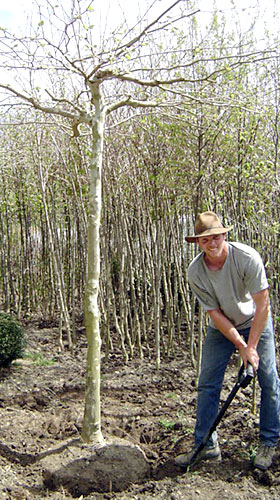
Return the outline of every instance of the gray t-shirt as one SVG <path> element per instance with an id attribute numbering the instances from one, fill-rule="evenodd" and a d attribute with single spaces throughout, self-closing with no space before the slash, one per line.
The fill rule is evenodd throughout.
<path id="1" fill-rule="evenodd" d="M 244 244 L 243 243 L 227 243 L 228 247 L 228 253 L 223 267 L 218 271 L 213 271 L 209 270 L 204 261 L 204 252 L 200 253 L 190 264 L 188 270 L 188 276 L 190 287 L 205 310 L 212 310 L 220 308 L 223 313 L 233 324 L 239 330 L 249 327 L 252 323 L 255 311 L 255 306 L 252 295 L 268 288 L 268 283 L 264 266 L 261 258 L 258 252 L 252 248 Z M 215 325 L 210 318 L 210 325 L 215 328 Z"/>

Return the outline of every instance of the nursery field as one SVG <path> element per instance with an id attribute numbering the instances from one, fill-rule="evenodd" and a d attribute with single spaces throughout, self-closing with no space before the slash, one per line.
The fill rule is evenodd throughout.
<path id="1" fill-rule="evenodd" d="M 250 460 L 256 448 L 258 436 L 258 416 L 251 413 L 252 385 L 237 394 L 219 427 L 222 461 L 198 464 L 184 474 L 174 466 L 173 459 L 180 452 L 192 446 L 192 432 L 194 427 L 196 402 L 195 371 L 181 347 L 172 357 L 162 360 L 162 368 L 157 372 L 154 360 L 131 360 L 125 365 L 120 354 L 112 355 L 102 363 L 102 429 L 105 440 L 123 439 L 138 446 L 144 451 L 151 468 L 151 474 L 140 484 L 131 484 L 120 492 L 108 487 L 107 491 L 93 491 L 87 495 L 79 495 L 78 498 L 87 500 L 112 499 L 126 500 L 131 499 L 145 500 L 152 499 L 170 500 L 189 499 L 215 500 L 219 499 L 276 500 L 280 495 L 280 454 L 278 449 L 272 469 L 266 472 L 254 470 Z M 79 440 L 82 423 L 84 405 L 86 342 L 84 329 L 80 330 L 74 356 L 68 352 L 56 353 L 57 331 L 55 327 L 41 328 L 37 325 L 31 324 L 25 328 L 27 343 L 25 358 L 17 361 L 8 369 L 2 369 L 0 376 L 1 389 L 0 396 L 0 467 L 1 473 L 0 500 L 70 499 L 74 497 L 65 485 L 58 485 L 56 489 L 48 489 L 44 481 L 45 458 L 55 458 L 59 463 L 59 456 L 65 445 Z M 226 398 L 235 382 L 238 369 L 237 358 L 233 358 L 225 379 L 222 400 Z M 260 397 L 257 388 L 257 403 Z"/>

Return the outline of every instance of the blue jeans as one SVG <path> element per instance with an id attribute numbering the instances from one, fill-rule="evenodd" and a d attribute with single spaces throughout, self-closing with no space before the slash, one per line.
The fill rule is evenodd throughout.
<path id="1" fill-rule="evenodd" d="M 230 358 L 235 348 L 234 344 L 216 329 L 209 326 L 203 348 L 201 372 L 199 377 L 198 390 L 197 411 L 195 431 L 195 445 L 198 446 L 214 421 L 217 415 L 218 411 L 221 390 L 225 371 Z M 260 360 L 257 374 L 261 390 L 260 416 L 259 437 L 261 442 L 269 446 L 276 446 L 278 439 L 280 430 L 279 411 L 280 406 L 279 399 L 279 379 L 276 365 L 274 337 L 273 327 L 271 317 L 269 317 L 265 328 L 259 341 L 257 349 Z M 216 430 L 212 435 L 207 445 L 212 446 L 217 442 L 217 435 Z M 247 342 L 250 329 L 248 328 L 239 332 Z"/>

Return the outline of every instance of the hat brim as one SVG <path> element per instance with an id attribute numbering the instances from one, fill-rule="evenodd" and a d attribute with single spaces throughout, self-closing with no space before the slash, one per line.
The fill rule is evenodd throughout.
<path id="1" fill-rule="evenodd" d="M 223 234 L 229 232 L 232 228 L 233 230 L 233 226 L 229 226 L 231 227 L 223 228 L 225 227 L 208 229 L 201 233 L 195 236 L 187 236 L 186 235 L 185 240 L 190 243 L 194 243 L 198 240 L 197 239 L 202 237 L 215 235 L 218 234 Z"/>

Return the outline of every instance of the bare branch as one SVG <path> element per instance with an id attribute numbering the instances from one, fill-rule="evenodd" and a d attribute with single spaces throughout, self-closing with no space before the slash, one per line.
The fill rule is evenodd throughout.
<path id="1" fill-rule="evenodd" d="M 129 48 L 135 44 L 137 42 L 154 26 L 158 23 L 161 18 L 162 18 L 177 5 L 183 0 L 176 0 L 176 2 L 174 3 L 163 12 L 153 21 L 149 24 L 133 39 L 118 49 L 117 58 L 121 55 L 123 51 Z"/>
<path id="2" fill-rule="evenodd" d="M 150 80 L 134 77 L 129 74 L 123 74 L 112 71 L 113 70 L 99 71 L 96 75 L 94 81 L 100 81 L 112 79 L 116 79 L 135 84 L 139 86 L 154 87 L 159 87 L 163 85 L 172 85 L 176 83 L 194 83 L 198 82 L 203 83 L 203 82 L 215 80 L 215 78 L 236 68 L 242 65 L 255 63 L 271 59 L 275 57 L 275 50 L 264 52 L 256 52 L 243 55 L 244 56 L 237 55 L 226 58 L 217 58 L 214 62 L 225 59 L 230 60 L 236 59 L 232 64 L 228 64 L 223 67 L 211 72 L 205 76 L 194 79 L 181 76 L 172 78 L 162 79 L 157 78 Z M 213 62 L 213 59 L 202 59 L 198 61 L 194 61 L 191 63 L 182 67 L 187 67 L 192 66 L 198 62 Z M 169 72 L 179 67 L 170 67 Z"/>
<path id="3" fill-rule="evenodd" d="M 20 99 L 24 102 L 29 104 L 32 107 L 45 113 L 47 113 L 62 116 L 69 119 L 74 120 L 81 119 L 81 113 L 77 115 L 75 114 L 59 108 L 46 106 L 43 105 L 33 97 L 28 96 L 13 88 L 9 85 L 1 84 L 0 82 L 0 88 L 1 88 L 7 91 L 11 94 Z M 88 120 L 83 120 L 86 122 Z"/>
<path id="4" fill-rule="evenodd" d="M 62 99 L 57 98 L 47 89 L 45 89 L 45 92 L 50 96 L 53 101 L 62 104 L 66 104 L 74 108 L 80 115 L 80 108 L 79 108 L 71 101 L 65 98 L 60 98 Z"/>
<path id="5" fill-rule="evenodd" d="M 156 101 L 140 100 L 133 99 L 131 98 L 133 97 L 129 96 L 127 98 L 119 101 L 111 105 L 106 107 L 106 111 L 108 114 L 117 109 L 127 106 L 135 108 L 144 108 L 163 107 L 169 106 L 173 103 L 167 101 L 163 102 Z"/>
<path id="6" fill-rule="evenodd" d="M 156 27 L 153 31 L 151 28 L 157 25 L 160 20 L 169 12 L 180 3 L 185 0 L 177 0 L 163 12 L 154 20 L 143 29 L 138 35 L 128 42 L 119 47 L 114 50 L 116 59 L 118 59 L 125 54 L 128 50 L 130 48 L 138 42 L 145 36 L 150 33 L 153 33 L 154 31 L 158 31 L 165 28 L 171 24 L 180 20 L 184 18 L 192 16 L 199 12 L 199 9 L 187 15 L 180 16 L 171 22 L 166 23 L 161 27 Z M 100 71 L 100 68 L 106 66 L 110 60 L 110 58 L 106 59 L 108 60 L 103 60 L 89 73 L 88 78 L 90 80 L 96 72 Z"/>

